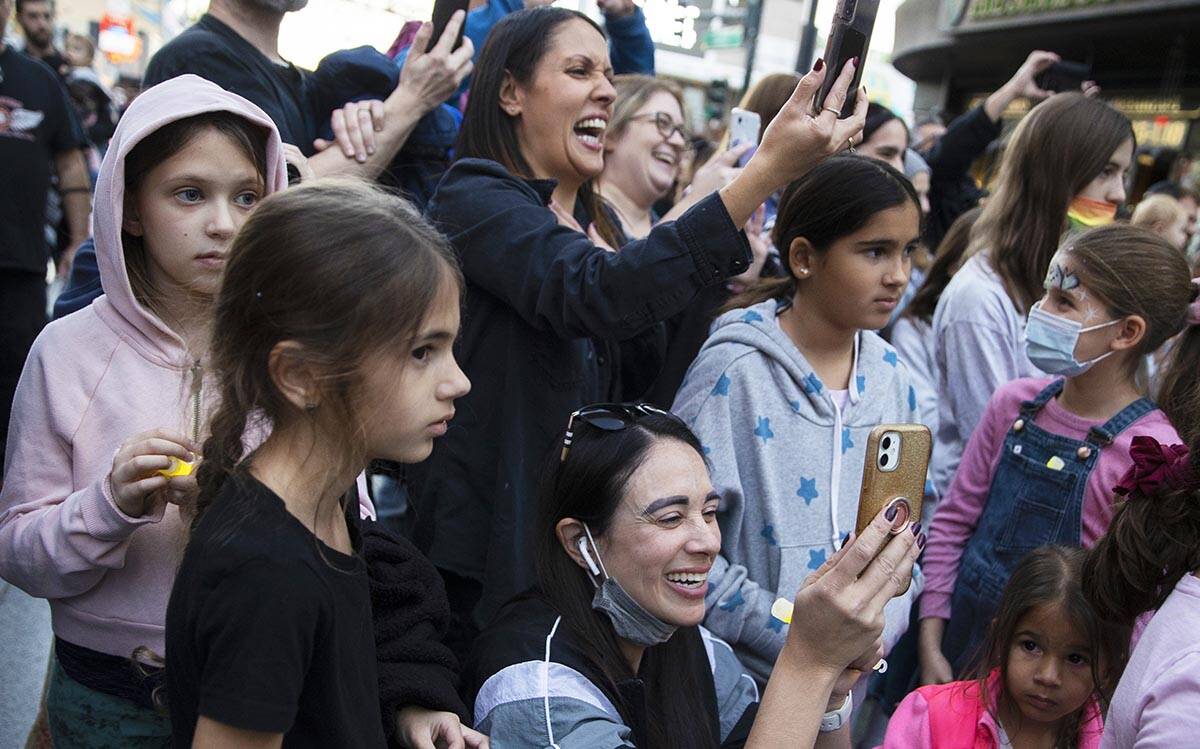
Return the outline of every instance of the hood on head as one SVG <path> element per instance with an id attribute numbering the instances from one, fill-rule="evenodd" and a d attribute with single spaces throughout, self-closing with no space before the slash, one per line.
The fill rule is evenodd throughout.
<path id="1" fill-rule="evenodd" d="M 135 99 L 120 120 L 98 174 L 94 201 L 93 230 L 100 276 L 108 303 L 139 333 L 143 343 L 174 360 L 183 347 L 182 341 L 158 318 L 136 300 L 131 287 L 125 262 L 122 233 L 124 207 L 125 161 L 132 148 L 152 133 L 173 122 L 209 112 L 230 112 L 268 130 L 265 190 L 268 194 L 284 189 L 287 183 L 286 169 L 278 130 L 270 118 L 258 107 L 244 98 L 195 75 L 188 74 L 171 79 L 149 89 Z"/>

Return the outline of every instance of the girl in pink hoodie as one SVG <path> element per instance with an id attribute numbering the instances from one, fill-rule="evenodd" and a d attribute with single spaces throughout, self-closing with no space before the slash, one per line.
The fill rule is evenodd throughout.
<path id="1" fill-rule="evenodd" d="M 1084 596 L 1081 581 L 1086 552 L 1077 548 L 1046 546 L 1029 553 L 1014 570 L 989 630 L 978 679 L 924 686 L 909 694 L 892 714 L 882 749 L 996 749 L 1049 746 L 1064 748 L 1099 749 L 1103 729 L 1101 700 L 1110 696 L 1123 666 L 1130 628 L 1106 622 Z"/>
<path id="2" fill-rule="evenodd" d="M 259 200 L 287 185 L 279 133 L 268 116 L 250 102 L 196 76 L 186 75 L 153 87 L 137 98 L 122 118 L 100 170 L 95 198 L 94 237 L 105 295 L 86 308 L 50 324 L 37 339 L 27 361 L 14 400 L 0 508 L 0 576 L 34 596 L 49 599 L 56 641 L 47 701 L 51 730 L 57 745 L 92 746 L 104 740 L 124 746 L 162 746 L 170 739 L 168 719 L 153 708 L 153 691 L 161 681 L 160 670 L 147 665 L 163 654 L 166 604 L 187 536 L 177 505 L 196 494 L 192 476 L 166 477 L 163 470 L 197 458 L 214 389 L 206 379 L 208 329 L 230 242 Z"/>

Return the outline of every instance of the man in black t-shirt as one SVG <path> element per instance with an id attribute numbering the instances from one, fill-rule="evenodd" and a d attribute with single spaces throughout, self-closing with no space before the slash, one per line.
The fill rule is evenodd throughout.
<path id="1" fill-rule="evenodd" d="M 401 73 L 399 84 L 384 102 L 350 103 L 334 114 L 333 128 L 339 146 L 318 150 L 314 143 L 319 130 L 329 122 L 316 122 L 308 102 L 307 73 L 281 58 L 278 49 L 279 28 L 285 14 L 302 9 L 308 0 L 211 0 L 206 15 L 162 48 L 150 60 L 143 83 L 146 88 L 185 73 L 197 74 L 259 105 L 275 123 L 284 142 L 295 146 L 307 157 L 316 176 L 344 175 L 375 179 L 391 161 L 422 117 L 449 97 L 471 69 L 472 47 L 466 43 L 456 51 L 449 50 L 459 28 L 451 22 L 444 35 L 448 42 L 427 53 L 408 59 Z"/>
<path id="2" fill-rule="evenodd" d="M 0 0 L 0 171 L 4 175 L 0 180 L 0 459 L 4 449 L 13 394 L 30 347 L 46 321 L 46 274 L 48 255 L 44 232 L 46 201 L 52 166 L 56 166 L 70 225 L 71 243 L 59 267 L 63 275 L 68 271 L 75 247 L 86 238 L 90 199 L 89 178 L 81 149 L 87 142 L 75 118 L 65 88 L 48 66 L 5 45 L 3 40 L 13 0 Z"/>
<path id="3" fill-rule="evenodd" d="M 59 75 L 60 79 L 64 78 L 69 68 L 66 58 L 53 44 L 53 38 L 55 19 L 55 7 L 54 0 L 16 0 L 16 19 L 23 32 L 26 41 L 24 53 L 47 64 Z"/>

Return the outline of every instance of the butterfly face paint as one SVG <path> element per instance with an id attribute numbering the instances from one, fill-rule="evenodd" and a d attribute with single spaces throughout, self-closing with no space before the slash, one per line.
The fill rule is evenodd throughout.
<path id="1" fill-rule="evenodd" d="M 1046 291 L 1056 290 L 1070 299 L 1081 312 L 1084 322 L 1089 322 L 1099 316 L 1102 310 L 1092 303 L 1086 290 L 1081 284 L 1077 275 L 1073 270 L 1067 258 L 1070 248 L 1056 254 L 1052 260 L 1043 286 Z"/>

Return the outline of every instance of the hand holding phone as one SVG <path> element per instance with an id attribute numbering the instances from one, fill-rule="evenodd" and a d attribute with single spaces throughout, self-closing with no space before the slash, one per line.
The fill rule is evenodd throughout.
<path id="1" fill-rule="evenodd" d="M 885 424 L 874 427 L 868 439 L 855 533 L 859 533 L 885 508 L 890 506 L 896 511 L 892 519 L 894 533 L 921 519 L 922 501 L 932 444 L 931 431 L 921 424 Z"/>
<path id="2" fill-rule="evenodd" d="M 857 66 L 849 88 L 849 92 L 857 92 L 861 84 L 862 70 L 866 60 L 869 44 L 878 10 L 879 0 L 839 0 L 823 59 L 832 68 L 826 77 L 816 98 L 814 112 L 820 112 L 825 106 L 826 99 L 837 75 L 841 72 L 847 62 L 857 59 Z M 855 112 L 855 97 L 849 94 L 839 113 L 839 118 L 848 118 Z"/>
<path id="3" fill-rule="evenodd" d="M 761 116 L 755 112 L 739 108 L 734 108 L 731 113 L 729 150 L 734 150 L 743 145 L 757 146 L 761 127 Z"/>
<path id="4" fill-rule="evenodd" d="M 462 10 L 464 14 L 469 12 L 469 0 L 435 0 L 432 17 L 432 33 L 425 51 L 431 51 L 441 38 L 450 20 L 456 11 Z M 451 50 L 457 49 L 461 45 L 465 31 L 465 17 L 464 22 L 459 28 L 457 36 Z"/>

